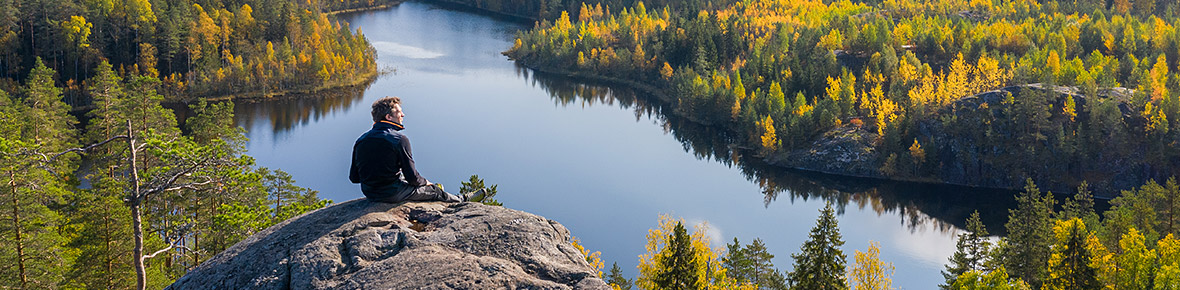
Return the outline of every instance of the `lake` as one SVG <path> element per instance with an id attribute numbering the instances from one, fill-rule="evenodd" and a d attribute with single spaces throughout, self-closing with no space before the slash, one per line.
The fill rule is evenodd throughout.
<path id="1" fill-rule="evenodd" d="M 1013 192 L 853 178 L 788 170 L 764 164 L 752 154 L 734 147 L 726 132 L 667 114 L 667 104 L 627 88 L 536 73 L 518 66 L 499 53 L 511 47 L 515 32 L 532 26 L 413 1 L 388 9 L 340 15 L 340 19 L 362 30 L 378 52 L 378 66 L 392 71 L 366 87 L 303 98 L 238 103 L 236 122 L 248 130 L 248 152 L 261 165 L 290 172 L 301 185 L 318 191 L 321 197 L 340 202 L 362 197 L 358 187 L 347 179 L 353 141 L 372 126 L 368 105 L 382 96 L 400 96 L 404 103 L 406 133 L 413 141 L 414 158 L 422 175 L 455 193 L 473 173 L 499 188 L 497 198 L 510 208 L 531 212 L 562 223 L 591 251 L 600 251 L 608 269 L 616 261 L 630 279 L 637 275 L 638 256 L 644 253 L 647 230 L 656 226 L 661 213 L 681 218 L 692 224 L 708 223 L 713 247 L 721 248 L 736 237 L 744 244 L 760 237 L 775 256 L 774 263 L 783 272 L 791 270 L 791 253 L 798 253 L 825 202 L 835 203 L 849 264 L 855 250 L 865 251 L 872 240 L 881 244 L 881 258 L 895 266 L 894 286 L 904 289 L 934 289 L 943 279 L 939 272 L 955 249 L 955 239 L 971 211 L 980 211 L 991 233 L 999 233 L 1013 202 Z"/>

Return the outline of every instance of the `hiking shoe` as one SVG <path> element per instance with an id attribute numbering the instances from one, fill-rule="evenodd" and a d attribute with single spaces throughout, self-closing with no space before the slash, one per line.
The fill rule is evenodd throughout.
<path id="1" fill-rule="evenodd" d="M 486 189 L 480 189 L 475 191 L 464 193 L 461 195 L 463 202 L 478 202 L 482 201 L 485 196 L 487 192 Z"/>

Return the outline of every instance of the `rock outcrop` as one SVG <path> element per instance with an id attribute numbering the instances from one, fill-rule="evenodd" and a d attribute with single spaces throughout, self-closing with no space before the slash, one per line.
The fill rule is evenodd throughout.
<path id="1" fill-rule="evenodd" d="M 169 289 L 609 289 L 608 285 L 596 276 L 597 272 L 585 260 L 585 256 L 571 244 L 570 232 L 558 223 L 530 213 L 475 203 L 420 203 L 386 204 L 359 199 L 324 208 L 286 221 L 254 235 L 209 259 L 172 284 Z"/>

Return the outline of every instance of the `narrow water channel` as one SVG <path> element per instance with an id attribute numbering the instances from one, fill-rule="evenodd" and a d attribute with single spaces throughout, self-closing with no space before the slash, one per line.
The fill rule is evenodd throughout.
<path id="1" fill-rule="evenodd" d="M 508 207 L 538 214 L 562 223 L 591 251 L 601 251 L 608 268 L 616 261 L 630 279 L 637 275 L 638 256 L 644 252 L 645 236 L 662 213 L 682 218 L 691 223 L 708 222 L 714 247 L 722 247 L 736 237 L 745 245 L 755 238 L 764 240 L 779 270 L 790 271 L 793 253 L 798 252 L 826 201 L 837 204 L 845 254 L 851 258 L 854 250 L 866 250 L 870 241 L 880 242 L 882 259 L 895 265 L 894 286 L 904 289 L 932 289 L 943 280 L 939 272 L 954 248 L 955 238 L 969 213 L 978 209 L 992 233 L 1000 232 L 1013 198 L 1010 192 L 858 179 L 786 170 L 769 166 L 731 146 L 726 133 L 665 114 L 665 105 L 629 89 L 534 73 L 517 66 L 499 53 L 510 47 L 515 32 L 530 26 L 466 12 L 452 11 L 417 1 L 387 9 L 339 16 L 354 28 L 361 28 L 377 50 L 379 66 L 395 70 L 365 88 L 313 97 L 237 104 L 237 123 L 248 130 L 248 151 L 261 165 L 290 172 L 300 185 L 320 191 L 320 196 L 340 202 L 362 197 L 358 187 L 346 180 L 353 140 L 372 125 L 368 104 L 382 96 L 400 96 L 404 102 L 406 133 L 411 137 L 418 170 L 426 177 L 454 192 L 473 173 L 498 186 L 499 199 Z"/>

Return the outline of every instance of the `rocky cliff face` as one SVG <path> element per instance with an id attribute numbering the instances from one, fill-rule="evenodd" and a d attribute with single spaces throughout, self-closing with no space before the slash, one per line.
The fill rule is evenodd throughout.
<path id="1" fill-rule="evenodd" d="M 252 236 L 208 260 L 171 285 L 167 289 L 534 289 L 610 289 L 585 260 L 585 256 L 572 246 L 570 232 L 558 223 L 526 212 L 475 203 L 421 203 L 387 204 L 358 199 L 324 208 L 284 222 Z"/>
<path id="2" fill-rule="evenodd" d="M 1141 185 L 1149 179 L 1164 180 L 1175 171 L 1168 161 L 1152 162 L 1157 158 L 1147 153 L 1152 144 L 1141 136 L 1146 119 L 1129 106 L 1134 91 L 1123 88 L 1102 89 L 1094 92 L 1099 98 L 1086 97 L 1078 88 L 1037 84 L 1006 87 L 961 98 L 916 122 L 905 140 L 897 141 L 903 149 L 911 145 L 910 136 L 919 142 L 925 152 L 925 160 L 913 160 L 907 151 L 896 152 L 893 166 L 887 162 L 890 153 L 874 129 L 846 125 L 829 130 L 805 148 L 781 152 L 766 158 L 767 162 L 776 165 L 831 174 L 1021 190 L 1030 177 L 1040 189 L 1061 193 L 1073 193 L 1084 179 L 1098 197 L 1114 197 L 1119 191 Z M 1073 114 L 1066 114 L 1067 100 L 1073 101 Z"/>

